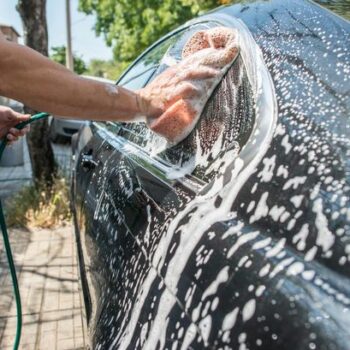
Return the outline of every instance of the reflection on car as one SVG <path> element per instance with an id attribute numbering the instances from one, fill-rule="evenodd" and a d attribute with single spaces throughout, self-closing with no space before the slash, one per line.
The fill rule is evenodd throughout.
<path id="1" fill-rule="evenodd" d="M 141 89 L 180 57 L 183 46 L 195 32 L 216 26 L 226 26 L 238 29 L 242 40 L 240 54 L 211 96 L 195 129 L 183 142 L 173 147 L 141 123 L 91 123 L 83 128 L 74 144 L 75 160 L 72 187 L 72 196 L 82 290 L 89 341 L 92 349 L 349 349 L 350 339 L 350 158 L 350 79 L 350 23 L 311 1 L 251 1 L 223 7 L 188 23 L 165 36 L 143 53 L 122 76 L 117 83 L 130 89 Z"/>

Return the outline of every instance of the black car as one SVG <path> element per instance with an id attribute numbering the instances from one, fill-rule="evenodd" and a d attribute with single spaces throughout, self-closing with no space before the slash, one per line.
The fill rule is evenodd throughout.
<path id="1" fill-rule="evenodd" d="M 350 23 L 343 18 L 310 1 L 253 1 L 222 7 L 179 28 L 155 43 L 130 66 L 117 83 L 130 89 L 142 88 L 175 60 L 180 58 L 183 45 L 197 31 L 220 25 L 238 29 L 240 40 L 240 54 L 212 94 L 195 129 L 185 140 L 175 146 L 167 145 L 164 139 L 154 134 L 142 123 L 92 123 L 81 131 L 74 145 L 75 159 L 72 188 L 79 262 L 89 339 L 92 349 L 321 349 L 350 349 L 350 79 Z"/>

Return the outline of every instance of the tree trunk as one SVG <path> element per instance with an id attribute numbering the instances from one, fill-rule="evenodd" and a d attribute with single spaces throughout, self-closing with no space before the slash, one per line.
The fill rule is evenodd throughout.
<path id="1" fill-rule="evenodd" d="M 31 125 L 31 130 L 28 137 L 28 141 L 32 164 L 34 180 L 37 185 L 40 181 L 44 181 L 48 184 L 51 184 L 53 175 L 55 174 L 56 167 L 53 153 L 49 138 L 49 128 L 47 118 L 36 122 Z M 24 31 L 24 40 L 26 45 L 48 57 L 48 36 L 46 16 L 46 0 L 18 0 L 17 10 L 20 14 L 22 20 Z M 36 112 L 25 106 L 25 112 L 32 114 Z M 31 83 L 35 84 L 38 83 L 34 81 Z"/>

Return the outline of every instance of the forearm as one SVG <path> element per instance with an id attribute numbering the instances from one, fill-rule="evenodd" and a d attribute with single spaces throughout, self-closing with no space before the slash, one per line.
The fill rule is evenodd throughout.
<path id="1" fill-rule="evenodd" d="M 45 57 L 26 47 L 4 41 L 0 41 L 0 94 L 22 102 L 34 109 L 51 113 L 57 115 L 86 119 L 105 120 L 122 120 L 127 121 L 133 119 L 141 114 L 138 97 L 134 92 L 113 85 L 82 78 L 73 73 L 62 66 L 53 62 Z"/>

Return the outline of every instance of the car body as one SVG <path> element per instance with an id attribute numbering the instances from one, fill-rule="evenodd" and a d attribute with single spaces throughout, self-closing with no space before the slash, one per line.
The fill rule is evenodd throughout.
<path id="1" fill-rule="evenodd" d="M 170 147 L 140 123 L 92 123 L 82 129 L 74 143 L 72 195 L 82 290 L 91 349 L 349 349 L 350 339 L 350 229 L 350 138 L 349 111 L 350 23 L 312 2 L 275 0 L 242 3 L 221 8 L 182 26 L 153 45 L 125 72 L 118 83 L 131 89 L 140 89 L 166 68 L 167 63 L 178 57 L 184 43 L 196 31 L 218 25 L 239 29 L 241 53 L 210 98 L 194 131 L 180 144 Z"/>
<path id="2" fill-rule="evenodd" d="M 84 126 L 87 122 L 83 120 L 68 119 L 67 117 L 54 116 L 53 118 L 50 118 L 50 137 L 53 142 L 57 142 L 59 137 L 70 138 L 72 137 L 72 135 L 79 131 L 80 128 Z M 82 77 L 94 80 L 114 84 L 114 82 L 110 80 L 101 77 L 97 77 L 85 75 Z"/>

